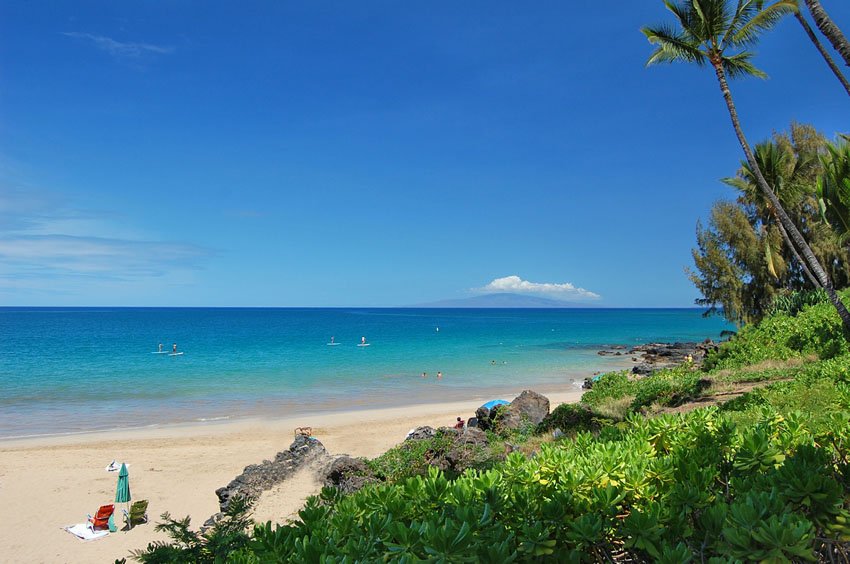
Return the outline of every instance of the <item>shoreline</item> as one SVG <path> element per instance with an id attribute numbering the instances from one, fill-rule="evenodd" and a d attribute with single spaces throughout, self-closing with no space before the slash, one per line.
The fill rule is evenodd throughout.
<path id="1" fill-rule="evenodd" d="M 212 415 L 187 419 L 175 418 L 167 421 L 120 424 L 114 426 L 53 432 L 38 432 L 16 435 L 0 436 L 0 447 L 30 441 L 44 440 L 48 442 L 65 437 L 83 437 L 105 433 L 134 433 L 141 430 L 147 430 L 193 426 L 201 427 L 255 420 L 276 420 L 284 418 L 295 418 L 310 417 L 316 414 L 327 415 L 343 412 L 388 409 L 401 404 L 409 397 L 411 391 L 398 388 L 384 390 L 372 390 L 373 395 L 356 397 L 347 400 L 315 397 L 311 403 L 295 404 L 288 402 L 270 403 L 261 398 L 256 398 L 238 413 L 227 415 Z M 630 369 L 636 363 L 629 358 L 600 358 L 597 366 L 584 369 L 547 372 L 538 374 L 531 378 L 522 378 L 526 383 L 519 387 L 501 382 L 490 385 L 459 385 L 453 382 L 446 385 L 432 376 L 428 379 L 432 385 L 425 389 L 419 387 L 421 381 L 418 376 L 413 381 L 418 404 L 442 404 L 480 398 L 483 403 L 497 396 L 517 394 L 524 389 L 542 390 L 542 394 L 567 392 L 581 389 L 582 382 L 587 378 L 602 372 Z M 119 420 L 120 412 L 113 416 Z"/>
<path id="2" fill-rule="evenodd" d="M 0 442 L 0 492 L 6 506 L 17 509 L 0 513 L 0 527 L 17 532 L 0 540 L 0 553 L 7 554 L 11 562 L 84 562 L 109 561 L 128 556 L 130 550 L 142 549 L 150 542 L 168 539 L 164 533 L 155 533 L 154 527 L 165 510 L 178 519 L 189 514 L 194 529 L 219 510 L 215 489 L 226 485 L 248 465 L 257 464 L 290 447 L 296 427 L 309 426 L 331 455 L 376 457 L 403 440 L 410 429 L 424 425 L 449 427 L 457 415 L 467 418 L 487 399 L 477 395 L 466 400 L 415 404 L 384 408 L 340 411 L 289 417 L 215 421 L 10 440 Z M 149 522 L 93 542 L 80 542 L 61 527 L 85 522 L 86 516 L 114 499 L 117 475 L 104 469 L 112 460 L 128 463 L 133 500 L 148 499 Z M 256 519 L 283 522 L 298 510 L 306 497 L 319 491 L 320 485 L 301 475 L 300 480 L 262 494 L 254 514 Z M 583 390 L 536 389 L 549 398 L 551 407 L 580 400 Z M 120 504 L 116 504 L 116 522 L 120 523 Z"/>
<path id="3" fill-rule="evenodd" d="M 473 396 L 468 396 L 464 399 L 450 398 L 443 400 L 423 401 L 413 404 L 390 407 L 382 405 L 353 407 L 346 409 L 320 409 L 278 416 L 259 414 L 236 417 L 211 418 L 205 421 L 181 421 L 135 426 L 41 434 L 16 437 L 0 437 L 0 450 L 74 444 L 82 444 L 113 440 L 142 440 L 175 436 L 179 437 L 198 434 L 222 434 L 262 425 L 280 426 L 284 425 L 321 427 L 321 424 L 301 425 L 304 421 L 315 422 L 319 417 L 335 423 L 348 418 L 358 419 L 355 415 L 366 414 L 370 418 L 394 417 L 405 411 L 416 411 L 424 413 L 445 411 L 441 408 L 466 406 L 477 401 L 477 407 L 495 398 L 485 391 Z M 529 386 L 508 391 L 494 387 L 494 394 L 509 401 L 518 395 L 524 389 L 533 389 L 550 399 L 555 404 L 553 397 L 566 397 L 575 394 L 580 398 L 584 392 L 579 381 L 573 381 L 570 385 L 535 389 Z M 475 414 L 474 407 L 468 416 Z"/>

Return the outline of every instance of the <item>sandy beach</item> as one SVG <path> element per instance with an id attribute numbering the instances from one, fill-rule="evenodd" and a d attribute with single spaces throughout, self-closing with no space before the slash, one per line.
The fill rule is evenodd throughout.
<path id="1" fill-rule="evenodd" d="M 219 510 L 215 491 L 241 473 L 245 466 L 262 462 L 291 445 L 294 427 L 309 426 L 331 454 L 373 457 L 402 441 L 409 430 L 420 425 L 449 426 L 457 415 L 469 417 L 480 404 L 492 398 L 479 397 L 459 402 L 407 406 L 399 408 L 367 410 L 264 420 L 255 419 L 36 438 L 0 442 L 0 528 L 7 532 L 0 541 L 0 552 L 6 562 L 39 562 L 60 563 L 111 562 L 166 536 L 152 530 L 165 510 L 175 517 L 191 516 L 194 528 Z M 104 470 L 111 460 L 128 463 L 133 500 L 148 499 L 150 522 L 91 542 L 83 542 L 61 529 L 65 526 L 86 522 L 86 515 L 114 499 L 117 473 Z M 254 511 L 255 520 L 284 522 L 299 510 L 305 498 L 321 488 L 310 472 L 302 472 L 261 496 Z M 552 407 L 562 403 L 579 401 L 581 391 L 542 392 L 550 399 Z"/>

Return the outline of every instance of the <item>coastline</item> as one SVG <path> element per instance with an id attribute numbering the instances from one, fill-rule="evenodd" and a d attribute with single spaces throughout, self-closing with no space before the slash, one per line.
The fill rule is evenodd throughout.
<path id="1" fill-rule="evenodd" d="M 0 434 L 0 447 L 30 441 L 44 440 L 48 445 L 67 437 L 73 440 L 91 435 L 97 436 L 106 433 L 134 433 L 138 431 L 213 426 L 230 423 L 310 417 L 315 415 L 332 416 L 337 413 L 389 409 L 409 401 L 412 395 L 418 404 L 442 404 L 480 398 L 483 403 L 497 396 L 518 395 L 524 388 L 556 393 L 581 389 L 583 380 L 603 372 L 631 369 L 636 362 L 625 357 L 600 357 L 598 365 L 592 368 L 550 371 L 524 376 L 521 387 L 501 381 L 488 385 L 459 384 L 448 375 L 444 381 L 436 380 L 432 374 L 426 381 L 412 375 L 409 388 L 392 387 L 388 388 L 374 387 L 361 395 L 343 399 L 332 394 L 307 398 L 301 402 L 279 402 L 259 399 L 244 403 L 239 411 L 229 413 L 223 412 L 213 404 L 204 400 L 212 407 L 205 417 L 191 417 L 199 414 L 174 413 L 161 410 L 147 414 L 143 421 L 128 421 L 117 413 L 112 418 L 114 424 L 85 429 L 73 429 L 63 432 L 36 432 L 29 434 Z M 4 428 L 5 417 L 0 414 L 0 429 Z"/>
<path id="2" fill-rule="evenodd" d="M 292 442 L 294 427 L 308 426 L 331 454 L 374 457 L 402 441 L 410 429 L 424 425 L 437 426 L 450 425 L 456 416 L 468 417 L 488 398 L 482 394 L 460 401 L 414 404 L 397 407 L 324 412 L 295 416 L 200 422 L 0 441 L 0 493 L 6 507 L 16 509 L 0 513 L 0 527 L 16 533 L 0 540 L 0 552 L 9 556 L 12 562 L 69 562 L 112 561 L 157 540 L 166 540 L 166 535 L 152 530 L 165 510 L 175 517 L 191 516 L 194 528 L 219 510 L 215 489 L 227 484 L 247 466 L 272 458 Z M 113 500 L 117 475 L 104 470 L 112 459 L 129 463 L 130 485 L 134 500 L 148 499 L 150 522 L 93 542 L 80 542 L 61 528 L 85 521 L 86 514 Z M 298 510 L 306 497 L 318 492 L 318 486 L 303 475 L 285 487 L 272 489 L 261 497 L 254 515 L 257 520 L 271 519 L 281 522 Z M 580 400 L 582 389 L 536 389 L 550 399 L 551 407 Z"/>

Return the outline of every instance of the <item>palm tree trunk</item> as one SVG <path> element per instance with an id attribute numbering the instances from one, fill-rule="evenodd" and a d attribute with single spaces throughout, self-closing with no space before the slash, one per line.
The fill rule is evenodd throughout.
<path id="1" fill-rule="evenodd" d="M 771 203 L 777 214 L 779 221 L 786 230 L 793 245 L 798 250 L 820 284 L 824 288 L 837 311 L 844 325 L 846 334 L 850 336 L 850 313 L 841 301 L 834 289 L 828 275 L 801 234 L 785 211 L 774 192 L 764 178 L 753 153 L 743 133 L 722 63 L 719 58 L 711 60 L 738 139 L 756 179 L 757 184 Z"/>
<path id="2" fill-rule="evenodd" d="M 780 221 L 776 223 L 784 240 L 791 250 L 795 258 L 802 268 L 806 276 L 815 288 L 822 288 L 822 285 L 821 285 L 808 267 L 806 263 L 802 258 L 791 240 L 787 232 Z"/>
<path id="3" fill-rule="evenodd" d="M 850 43 L 838 27 L 834 24 L 829 16 L 820 4 L 820 0 L 804 0 L 818 28 L 830 42 L 837 52 L 841 55 L 844 60 L 846 65 L 850 67 Z"/>
<path id="4" fill-rule="evenodd" d="M 820 41 L 803 15 L 800 11 L 795 11 L 794 16 L 803 28 L 805 32 L 822 56 L 831 70 L 850 96 L 850 84 L 837 65 L 829 53 Z"/>

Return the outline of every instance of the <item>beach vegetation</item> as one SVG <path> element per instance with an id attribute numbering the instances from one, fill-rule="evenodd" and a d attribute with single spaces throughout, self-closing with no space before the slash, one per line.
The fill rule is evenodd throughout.
<path id="1" fill-rule="evenodd" d="M 165 532 L 171 540 L 170 542 L 160 541 L 150 542 L 145 549 L 131 551 L 131 555 L 135 560 L 147 564 L 173 564 L 189 562 L 204 564 L 232 561 L 235 556 L 248 547 L 250 538 L 250 530 L 254 523 L 250 516 L 254 501 L 246 497 L 234 496 L 228 506 L 212 526 L 204 531 L 198 531 L 190 529 L 190 518 L 175 519 L 167 511 L 161 515 L 161 521 L 156 525 L 155 530 Z M 125 563 L 126 559 L 116 560 L 116 564 Z"/>
<path id="2" fill-rule="evenodd" d="M 376 458 L 365 461 L 375 476 L 380 481 L 399 482 L 409 477 L 426 475 L 431 467 L 439 467 L 450 477 L 458 475 L 469 468 L 480 469 L 487 469 L 504 457 L 504 440 L 492 441 L 486 446 L 476 443 L 465 443 L 457 441 L 453 430 L 447 432 L 438 429 L 436 435 L 430 438 L 404 441 Z"/>

